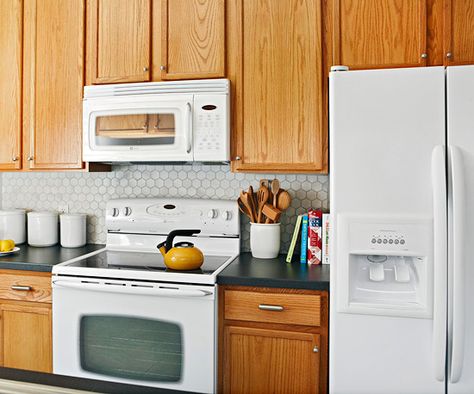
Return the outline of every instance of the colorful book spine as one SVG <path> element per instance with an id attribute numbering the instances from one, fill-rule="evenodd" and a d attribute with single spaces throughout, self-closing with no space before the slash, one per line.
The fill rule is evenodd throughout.
<path id="1" fill-rule="evenodd" d="M 304 214 L 302 218 L 301 235 L 301 248 L 300 261 L 303 265 L 307 263 L 307 250 L 308 236 L 307 238 L 308 232 L 308 214 Z"/>
<path id="2" fill-rule="evenodd" d="M 329 259 L 329 247 L 330 225 L 330 214 L 323 214 L 323 225 L 322 236 L 323 240 L 322 257 L 322 263 L 325 264 L 329 264 L 330 260 Z"/>
<path id="3" fill-rule="evenodd" d="M 318 265 L 322 263 L 322 211 L 319 209 L 310 209 L 308 213 L 308 242 L 307 246 L 308 250 L 307 255 L 307 261 L 309 265 Z"/>
<path id="4" fill-rule="evenodd" d="M 302 218 L 303 215 L 298 215 L 297 217 L 295 226 L 292 239 L 290 245 L 287 256 L 286 261 L 287 263 L 291 263 L 297 241 L 301 226 Z"/>

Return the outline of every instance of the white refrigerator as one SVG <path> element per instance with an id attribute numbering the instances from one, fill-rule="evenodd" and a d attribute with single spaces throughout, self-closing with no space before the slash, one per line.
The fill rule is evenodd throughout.
<path id="1" fill-rule="evenodd" d="M 333 71 L 330 75 L 330 204 L 332 217 L 331 254 L 330 341 L 330 394 L 404 394 L 474 394 L 474 252 L 474 85 L 474 66 L 357 71 Z"/>

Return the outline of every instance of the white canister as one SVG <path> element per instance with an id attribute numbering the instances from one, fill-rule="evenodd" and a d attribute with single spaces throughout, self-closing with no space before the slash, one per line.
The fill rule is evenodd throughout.
<path id="1" fill-rule="evenodd" d="M 28 242 L 29 246 L 42 247 L 52 246 L 58 243 L 58 214 L 55 212 L 46 211 L 44 212 L 29 212 L 27 215 L 28 221 Z"/>
<path id="2" fill-rule="evenodd" d="M 70 248 L 83 247 L 86 243 L 86 214 L 60 214 L 60 242 L 62 247 Z"/>
<path id="3" fill-rule="evenodd" d="M 252 256 L 256 258 L 268 259 L 275 258 L 278 256 L 280 248 L 280 223 L 266 224 L 250 223 L 250 244 Z"/>
<path id="4" fill-rule="evenodd" d="M 25 210 L 16 209 L 14 210 L 0 210 L 0 239 L 12 239 L 16 244 L 20 244 L 26 242 L 26 215 Z"/>

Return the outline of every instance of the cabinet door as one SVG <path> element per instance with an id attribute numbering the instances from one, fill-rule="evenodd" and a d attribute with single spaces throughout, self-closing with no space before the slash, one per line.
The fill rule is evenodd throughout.
<path id="1" fill-rule="evenodd" d="M 445 52 L 446 60 L 445 65 L 453 65 L 474 64 L 474 41 L 473 37 L 474 25 L 474 0 L 445 0 L 447 5 L 445 11 Z"/>
<path id="2" fill-rule="evenodd" d="M 9 170 L 21 168 L 21 104 L 21 85 L 22 81 L 21 77 L 22 61 L 22 0 L 2 0 L 0 3 L 0 44 L 1 50 L 0 65 L 0 168 Z"/>
<path id="3" fill-rule="evenodd" d="M 343 65 L 348 66 L 352 69 L 361 69 L 422 66 L 426 65 L 427 54 L 426 49 L 427 29 L 426 0 L 329 0 L 330 5 L 329 10 L 333 17 L 333 65 Z"/>
<path id="4" fill-rule="evenodd" d="M 325 143 L 327 131 L 323 130 L 322 114 L 323 100 L 322 81 L 321 4 L 320 0 L 294 0 L 276 1 L 234 0 L 228 3 L 227 24 L 228 75 L 232 82 L 232 103 L 234 156 L 232 166 L 233 171 L 256 172 L 323 172 L 327 154 Z"/>
<path id="5" fill-rule="evenodd" d="M 319 345 L 319 335 L 307 333 L 227 326 L 224 333 L 224 345 L 225 349 L 224 364 L 224 393 L 239 393 L 319 393 L 320 358 Z"/>
<path id="6" fill-rule="evenodd" d="M 4 367 L 30 370 L 44 372 L 52 372 L 52 339 L 51 306 L 46 304 L 37 303 L 9 302 L 0 302 L 1 324 L 0 328 L 3 353 L 2 352 L 3 365 Z"/>
<path id="7" fill-rule="evenodd" d="M 87 0 L 87 84 L 93 84 L 150 81 L 151 5 L 151 0 Z"/>
<path id="8" fill-rule="evenodd" d="M 24 155 L 30 169 L 65 169 L 82 168 L 82 106 L 84 47 L 84 0 L 24 0 L 24 121 L 24 135 L 23 139 Z"/>
<path id="9" fill-rule="evenodd" d="M 162 0 L 162 60 L 161 75 L 162 79 L 184 79 L 224 77 L 225 73 L 224 67 L 225 35 L 225 0 Z"/>

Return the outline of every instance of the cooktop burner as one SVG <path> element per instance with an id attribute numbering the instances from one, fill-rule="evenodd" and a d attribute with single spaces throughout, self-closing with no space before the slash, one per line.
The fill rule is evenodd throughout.
<path id="1" fill-rule="evenodd" d="M 68 264 L 71 267 L 97 268 L 104 269 L 143 271 L 153 271 L 197 274 L 210 275 L 217 270 L 220 266 L 228 261 L 231 256 L 225 256 L 205 255 L 203 264 L 200 269 L 196 270 L 181 271 L 171 270 L 164 265 L 163 258 L 159 252 L 154 253 L 133 252 L 106 250 L 99 253 Z"/>

